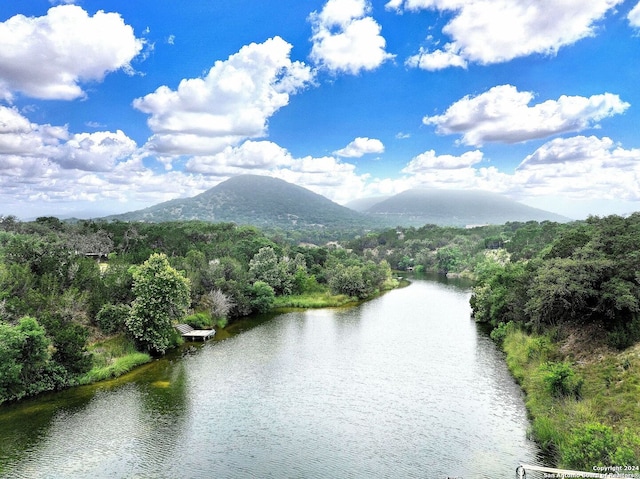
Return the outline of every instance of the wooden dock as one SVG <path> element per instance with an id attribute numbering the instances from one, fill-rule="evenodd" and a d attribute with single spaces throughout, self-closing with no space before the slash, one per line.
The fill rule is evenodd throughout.
<path id="1" fill-rule="evenodd" d="M 205 341 L 215 335 L 215 330 L 197 330 L 186 324 L 179 324 L 174 327 L 178 330 L 182 337 L 191 340 L 202 339 L 200 340 Z"/>

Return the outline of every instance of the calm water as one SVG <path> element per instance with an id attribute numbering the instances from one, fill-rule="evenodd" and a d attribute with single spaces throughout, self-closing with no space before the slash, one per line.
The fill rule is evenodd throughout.
<path id="1" fill-rule="evenodd" d="M 0 410 L 0 475 L 21 478 L 342 478 L 378 477 L 409 478 L 513 478 L 519 461 L 536 463 L 537 449 L 526 437 L 527 419 L 520 390 L 509 375 L 500 353 L 469 318 L 469 290 L 437 282 L 416 280 L 411 286 L 391 292 L 358 308 L 287 313 L 224 341 L 209 342 L 183 357 L 158 361 L 120 380 L 48 396 Z"/>

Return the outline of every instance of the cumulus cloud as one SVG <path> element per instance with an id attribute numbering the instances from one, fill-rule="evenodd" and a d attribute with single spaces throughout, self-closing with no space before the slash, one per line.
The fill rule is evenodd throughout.
<path id="1" fill-rule="evenodd" d="M 366 154 L 376 154 L 384 152 L 384 145 L 380 140 L 363 137 L 357 137 L 345 147 L 334 152 L 337 156 L 351 158 L 358 158 L 363 156 Z"/>
<path id="2" fill-rule="evenodd" d="M 66 126 L 43 125 L 32 123 L 15 108 L 0 106 L 0 157 L 3 161 L 0 165 L 0 172 L 4 171 L 2 165 L 20 166 L 15 162 L 24 159 L 27 170 L 33 170 L 33 165 L 56 165 L 63 169 L 76 169 L 86 171 L 108 171 L 114 168 L 117 161 L 128 158 L 136 153 L 138 145 L 121 131 L 112 132 L 104 131 L 89 133 L 70 134 Z"/>
<path id="3" fill-rule="evenodd" d="M 0 24 L 0 97 L 10 101 L 16 91 L 35 98 L 70 100 L 86 96 L 80 83 L 88 81 L 101 81 L 107 73 L 119 70 L 132 71 L 130 63 L 142 50 L 144 41 L 136 38 L 132 26 L 126 25 L 120 14 L 98 11 L 93 17 L 77 5 L 60 5 L 49 10 L 46 16 L 38 17 L 14 16 Z"/>
<path id="4" fill-rule="evenodd" d="M 129 210 L 139 208 L 180 196 L 190 196 L 211 186 L 211 177 L 173 171 L 157 173 L 143 163 L 144 154 L 139 151 L 135 142 L 119 130 L 114 132 L 73 133 L 65 126 L 32 123 L 15 108 L 0 106 L 0 204 L 4 206 L 0 214 L 16 214 L 22 217 L 41 215 L 46 205 L 50 205 L 48 215 L 78 214 L 78 209 L 82 208 L 107 214 L 113 212 L 114 202 L 122 202 L 122 208 Z M 40 204 L 37 210 L 30 211 L 30 204 Z"/>
<path id="5" fill-rule="evenodd" d="M 154 134 L 149 140 L 147 147 L 158 154 L 173 155 L 202 155 L 218 153 L 228 146 L 235 145 L 248 138 L 262 137 L 266 135 L 268 119 L 278 110 L 288 104 L 290 96 L 306 86 L 313 78 L 309 67 L 300 62 L 292 62 L 289 57 L 292 46 L 277 36 L 261 44 L 253 43 L 244 47 L 225 61 L 217 61 L 204 78 L 183 79 L 176 90 L 161 85 L 156 91 L 133 101 L 134 108 L 150 115 L 148 124 Z"/>
<path id="6" fill-rule="evenodd" d="M 328 0 L 320 13 L 314 12 L 309 16 L 312 26 L 312 40 L 313 44 L 310 56 L 315 63 L 333 72 L 357 74 L 363 70 L 374 70 L 386 61 L 395 56 L 386 52 L 386 40 L 381 34 L 381 26 L 368 14 L 372 11 L 368 0 Z"/>
<path id="7" fill-rule="evenodd" d="M 86 171 L 111 171 L 115 166 L 117 161 L 128 158 L 136 152 L 137 148 L 136 142 L 125 135 L 120 129 L 115 132 L 104 131 L 91 133 L 81 133 L 72 135 L 61 150 L 61 154 L 56 161 L 62 167 L 66 169 L 74 168 Z"/>
<path id="8" fill-rule="evenodd" d="M 562 95 L 558 100 L 548 100 L 529 107 L 535 95 L 531 92 L 521 92 L 511 85 L 500 85 L 476 96 L 466 96 L 449 107 L 444 114 L 424 118 L 423 123 L 427 125 L 435 125 L 438 134 L 461 134 L 463 144 L 479 146 L 487 142 L 517 143 L 567 132 L 575 132 L 595 127 L 600 120 L 624 112 L 630 105 L 620 99 L 618 95 L 607 93 L 587 97 Z"/>
<path id="9" fill-rule="evenodd" d="M 560 194 L 578 198 L 596 198 L 640 201 L 640 149 L 625 149 L 608 138 L 577 136 L 570 138 L 559 138 L 546 143 L 524 159 L 514 173 L 519 183 L 530 195 L 551 194 Z"/>
<path id="10" fill-rule="evenodd" d="M 402 171 L 406 176 L 399 180 L 390 180 L 394 184 L 398 182 L 406 187 L 424 186 L 449 188 L 482 189 L 508 195 L 517 200 L 547 197 L 558 199 L 565 198 L 576 200 L 622 200 L 632 202 L 640 201 L 640 149 L 625 149 L 607 137 L 600 138 L 593 136 L 574 136 L 576 137 L 554 139 L 541 146 L 523 160 L 512 174 L 502 172 L 493 167 L 477 167 L 484 155 L 478 151 L 467 152 L 460 156 L 438 155 L 432 151 L 428 151 L 412 159 Z"/>
<path id="11" fill-rule="evenodd" d="M 447 154 L 438 155 L 434 150 L 429 150 L 414 157 L 401 171 L 406 176 L 395 180 L 386 180 L 375 185 L 384 189 L 379 193 L 383 195 L 385 190 L 395 193 L 411 188 L 481 189 L 493 191 L 504 190 L 504 175 L 493 167 L 475 167 L 485 158 L 480 150 L 468 151 L 458 156 Z"/>
<path id="12" fill-rule="evenodd" d="M 214 155 L 192 157 L 186 162 L 185 170 L 189 172 L 218 176 L 231 176 L 250 172 L 263 175 L 273 168 L 290 165 L 294 160 L 288 151 L 275 143 L 268 141 L 253 141 L 249 140 L 237 147 L 227 146 L 224 150 Z"/>
<path id="13" fill-rule="evenodd" d="M 630 12 L 627 17 L 628 20 L 631 26 L 638 28 L 640 28 L 640 1 Z"/>
<path id="14" fill-rule="evenodd" d="M 477 150 L 466 152 L 460 156 L 446 155 L 436 155 L 435 150 L 429 150 L 413 158 L 407 166 L 401 171 L 407 173 L 419 173 L 435 169 L 440 169 L 449 170 L 454 169 L 467 168 L 482 161 L 483 159 L 483 153 Z"/>
<path id="15" fill-rule="evenodd" d="M 596 23 L 623 0 L 541 0 L 533 2 L 523 2 L 519 0 L 390 0 L 385 7 L 399 12 L 431 9 L 450 13 L 452 17 L 443 29 L 443 33 L 453 40 L 442 48 L 432 51 L 422 50 L 409 60 L 407 64 L 433 70 L 453 66 L 464 67 L 469 62 L 487 65 L 504 62 L 520 57 L 536 54 L 554 55 L 561 48 L 595 34 Z"/>

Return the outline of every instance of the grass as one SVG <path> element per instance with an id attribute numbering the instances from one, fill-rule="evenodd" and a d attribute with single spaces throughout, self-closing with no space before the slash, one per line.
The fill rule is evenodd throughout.
<path id="1" fill-rule="evenodd" d="M 332 307 L 339 307 L 356 302 L 357 300 L 346 295 L 333 295 L 328 292 L 313 292 L 297 295 L 281 296 L 275 297 L 274 308 L 278 309 L 289 308 L 299 308 L 306 309 Z"/>
<path id="2" fill-rule="evenodd" d="M 573 355 L 561 348 L 561 344 L 548 336 L 532 335 L 514 328 L 507 333 L 503 343 L 507 364 L 513 375 L 526 393 L 526 406 L 531 419 L 531 434 L 554 464 L 560 467 L 589 471 L 595 466 L 626 465 L 640 465 L 640 403 L 637 398 L 640 391 L 640 344 L 623 352 L 597 349 L 590 355 L 582 353 L 580 361 L 571 365 L 576 377 L 583 381 L 579 397 L 573 395 L 559 396 L 551 391 L 545 379 L 549 363 L 571 362 Z"/>
<path id="3" fill-rule="evenodd" d="M 87 349 L 92 354 L 93 364 L 92 369 L 80 377 L 78 381 L 79 384 L 88 384 L 120 376 L 130 371 L 136 367 L 151 361 L 151 356 L 146 353 L 142 353 L 136 350 L 132 341 L 123 334 L 122 334 L 91 344 Z"/>

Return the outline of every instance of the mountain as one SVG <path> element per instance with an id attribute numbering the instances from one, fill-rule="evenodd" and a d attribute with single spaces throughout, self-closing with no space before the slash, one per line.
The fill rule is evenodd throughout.
<path id="1" fill-rule="evenodd" d="M 503 224 L 510 221 L 545 221 L 566 222 L 571 220 L 566 217 L 522 204 L 498 194 L 474 190 L 412 189 L 374 203 L 362 211 L 368 214 L 381 219 L 386 223 L 404 226 L 418 226 L 429 224 L 460 226 L 490 224 Z"/>
<path id="2" fill-rule="evenodd" d="M 320 228 L 367 228 L 372 226 L 377 220 L 337 204 L 326 198 L 309 190 L 276 178 L 254 175 L 240 175 L 231 178 L 204 192 L 193 197 L 172 200 L 144 209 L 122 214 L 109 216 L 103 219 L 111 220 L 157 222 L 187 220 L 199 220 L 215 222 L 234 222 L 240 224 L 250 224 L 260 227 L 279 227 L 285 229 L 314 226 Z"/>

